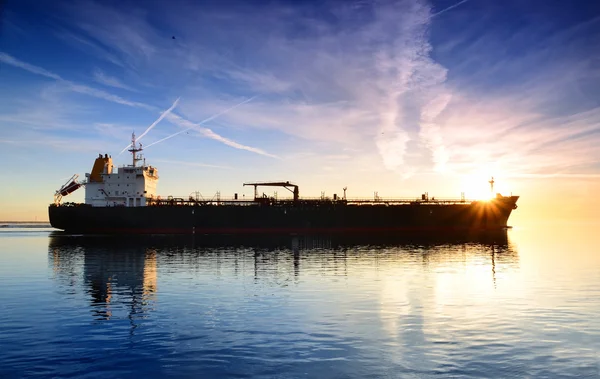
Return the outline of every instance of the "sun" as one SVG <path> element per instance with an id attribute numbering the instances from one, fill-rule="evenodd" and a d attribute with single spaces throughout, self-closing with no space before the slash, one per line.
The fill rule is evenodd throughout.
<path id="1" fill-rule="evenodd" d="M 492 176 L 486 172 L 480 172 L 476 174 L 465 175 L 462 180 L 461 187 L 467 199 L 480 200 L 489 200 L 495 196 L 496 189 L 492 190 L 492 185 L 489 181 L 493 181 Z"/>

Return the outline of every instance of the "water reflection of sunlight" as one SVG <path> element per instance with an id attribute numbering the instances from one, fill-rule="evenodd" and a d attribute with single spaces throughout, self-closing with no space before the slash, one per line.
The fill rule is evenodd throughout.
<path id="1" fill-rule="evenodd" d="M 518 266 L 518 259 L 514 244 L 507 242 L 506 244 L 492 245 L 470 243 L 422 247 L 409 249 L 399 249 L 395 254 L 413 256 L 411 261 L 402 260 L 402 266 L 392 261 L 381 282 L 380 299 L 380 317 L 387 334 L 398 346 L 407 344 L 411 346 L 416 343 L 415 338 L 422 340 L 444 333 L 446 319 L 465 319 L 474 324 L 488 312 L 495 312 L 494 305 L 500 292 L 513 289 L 512 279 Z"/>
<path id="2" fill-rule="evenodd" d="M 156 254 L 157 254 L 155 249 L 147 249 L 145 253 L 143 276 L 143 293 L 144 301 L 150 301 L 155 299 L 155 295 L 157 291 L 157 259 Z"/>

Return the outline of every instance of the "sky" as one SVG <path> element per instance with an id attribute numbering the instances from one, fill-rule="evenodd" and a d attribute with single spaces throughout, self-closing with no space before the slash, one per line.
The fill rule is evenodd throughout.
<path id="1" fill-rule="evenodd" d="M 600 3 L 588 1 L 520 0 L 276 1 L 56 1 L 0 0 L 0 160 L 5 163 L 0 186 L 0 220 L 47 220 L 47 207 L 57 189 L 75 173 L 83 178 L 100 152 L 110 154 L 117 165 L 129 164 L 131 156 L 123 151 L 134 132 L 141 137 L 147 163 L 159 168 L 158 193 L 184 197 L 198 190 L 204 197 L 252 196 L 253 188 L 241 186 L 244 182 L 289 180 L 299 185 L 301 197 L 341 195 L 345 186 L 349 197 L 413 198 L 425 192 L 438 198 L 482 197 L 490 194 L 488 179 L 495 177 L 495 192 L 522 196 L 509 224 L 554 218 L 599 220 L 600 208 Z M 84 190 L 79 190 L 64 201 L 83 201 Z M 267 193 L 288 196 L 284 189 L 265 188 Z"/>

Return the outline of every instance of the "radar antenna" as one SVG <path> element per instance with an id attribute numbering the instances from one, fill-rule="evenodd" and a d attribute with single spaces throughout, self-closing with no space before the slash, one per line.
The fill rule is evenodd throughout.
<path id="1" fill-rule="evenodd" d="M 136 154 L 144 149 L 142 149 L 142 145 L 140 142 L 136 147 L 136 140 L 135 133 L 132 133 L 131 147 L 128 151 L 132 153 L 132 166 L 135 167 L 138 161 L 142 160 L 142 158 L 141 154 Z"/>

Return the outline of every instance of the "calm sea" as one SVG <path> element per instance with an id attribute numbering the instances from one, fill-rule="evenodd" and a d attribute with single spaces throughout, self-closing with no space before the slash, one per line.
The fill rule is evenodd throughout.
<path id="1" fill-rule="evenodd" d="M 0 228 L 0 377 L 160 378 L 424 378 L 428 377 L 477 378 L 600 378 L 600 228 L 593 224 L 516 227 L 495 235 L 348 239 L 303 236 L 244 240 L 157 236 L 135 238 L 89 237 L 61 234 L 44 225 L 6 225 Z"/>

